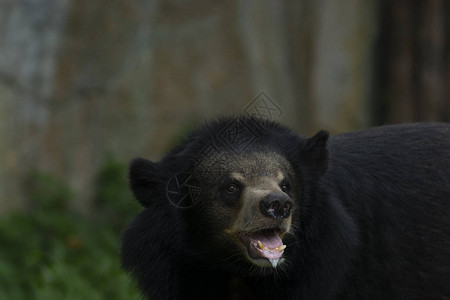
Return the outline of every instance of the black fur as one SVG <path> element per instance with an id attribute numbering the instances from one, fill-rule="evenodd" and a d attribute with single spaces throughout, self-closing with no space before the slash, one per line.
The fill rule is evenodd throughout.
<path id="1" fill-rule="evenodd" d="M 137 199 L 146 207 L 125 230 L 122 240 L 122 262 L 125 269 L 131 272 L 145 296 L 151 299 L 450 299 L 450 125 L 434 123 L 388 126 L 329 137 L 326 132 L 321 132 L 309 139 L 301 137 L 284 127 L 272 122 L 243 117 L 232 117 L 206 123 L 187 137 L 183 143 L 168 153 L 160 162 L 154 163 L 144 159 L 135 159 L 130 165 L 130 185 Z M 293 170 L 291 181 L 297 207 L 292 219 L 296 234 L 284 237 L 286 263 L 276 269 L 256 267 L 244 259 L 234 258 L 233 244 L 225 239 L 219 230 L 224 221 L 216 211 L 228 211 L 233 204 L 220 204 L 220 194 L 213 194 L 223 173 L 233 167 L 233 157 L 250 153 L 264 153 L 274 151 L 286 159 Z M 203 193 L 192 208 L 177 208 L 167 198 L 167 183 L 174 175 L 184 172 L 194 174 Z M 227 139 L 221 134 L 231 123 L 244 131 L 244 139 Z M 211 159 L 210 166 L 201 170 L 202 159 Z M 209 144 L 215 152 L 205 150 Z"/>

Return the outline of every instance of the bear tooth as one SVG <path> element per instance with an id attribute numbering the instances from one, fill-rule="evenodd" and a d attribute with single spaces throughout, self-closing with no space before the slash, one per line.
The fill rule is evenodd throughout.
<path id="1" fill-rule="evenodd" d="M 281 245 L 271 250 L 275 250 L 279 252 L 283 251 L 286 247 L 286 245 Z"/>
<path id="2" fill-rule="evenodd" d="M 258 248 L 262 250 L 264 247 L 262 243 L 258 240 Z"/>

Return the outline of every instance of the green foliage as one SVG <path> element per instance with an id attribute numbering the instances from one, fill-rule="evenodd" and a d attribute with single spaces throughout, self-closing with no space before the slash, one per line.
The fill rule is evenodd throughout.
<path id="1" fill-rule="evenodd" d="M 30 178 L 28 185 L 30 201 L 33 205 L 29 212 L 0 217 L 0 299 L 89 299 L 140 299 L 139 294 L 128 276 L 121 270 L 119 255 L 120 229 L 139 209 L 131 198 L 125 178 L 126 167 L 109 157 L 99 177 L 98 198 L 99 204 L 94 217 L 85 218 L 67 209 L 67 200 L 76 196 L 67 186 L 52 176 L 36 172 Z"/>
<path id="2" fill-rule="evenodd" d="M 103 167 L 100 172 L 98 177 L 97 192 L 97 210 L 101 211 L 103 216 L 107 217 L 109 223 L 119 230 L 128 222 L 130 218 L 138 213 L 141 207 L 133 197 L 128 187 L 128 183 L 126 179 L 127 170 L 127 166 L 111 156 L 108 156 Z"/>
<path id="3" fill-rule="evenodd" d="M 68 200 L 73 197 L 71 189 L 66 185 L 53 176 L 42 172 L 34 171 L 29 178 L 27 186 L 28 190 L 28 196 L 32 205 L 39 205 L 38 209 L 63 209 L 67 203 Z"/>

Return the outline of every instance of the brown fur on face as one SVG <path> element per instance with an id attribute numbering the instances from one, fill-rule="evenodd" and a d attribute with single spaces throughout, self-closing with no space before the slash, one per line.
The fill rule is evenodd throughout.
<path id="1" fill-rule="evenodd" d="M 291 215 L 287 218 L 279 220 L 275 220 L 262 215 L 259 209 L 260 201 L 273 192 L 280 192 L 282 191 L 279 185 L 284 178 L 283 172 L 279 171 L 276 177 L 272 177 L 266 176 L 247 179 L 239 173 L 233 173 L 230 177 L 240 177 L 245 186 L 241 198 L 242 205 L 231 227 L 227 232 L 231 233 L 248 232 L 257 231 L 268 228 L 278 227 L 284 232 L 289 231 L 291 222 Z"/>
<path id="2" fill-rule="evenodd" d="M 291 227 L 291 215 L 284 219 L 277 220 L 266 217 L 260 212 L 259 203 L 269 194 L 275 192 L 282 192 L 280 185 L 283 181 L 293 177 L 293 172 L 291 167 L 284 157 L 274 152 L 254 152 L 236 155 L 230 155 L 222 154 L 220 159 L 206 161 L 200 166 L 198 170 L 203 172 L 208 180 L 216 180 L 214 186 L 221 186 L 227 182 L 238 182 L 242 188 L 239 198 L 234 206 L 228 206 L 223 204 L 223 200 L 220 192 L 217 192 L 212 203 L 213 207 L 211 214 L 215 215 L 216 220 L 223 225 L 222 230 L 228 235 L 236 236 L 240 233 L 246 232 L 259 231 L 263 229 L 274 228 L 279 228 L 281 232 L 288 232 Z M 289 197 L 296 197 L 293 194 Z"/>

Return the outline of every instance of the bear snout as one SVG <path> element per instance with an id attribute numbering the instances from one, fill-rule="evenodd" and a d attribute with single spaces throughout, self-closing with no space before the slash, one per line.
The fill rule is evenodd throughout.
<path id="1" fill-rule="evenodd" d="M 272 192 L 265 197 L 260 201 L 259 206 L 260 212 L 264 215 L 262 216 L 268 217 L 274 219 L 283 219 L 288 218 L 290 214 L 293 207 L 293 202 L 287 194 L 280 192 Z"/>

